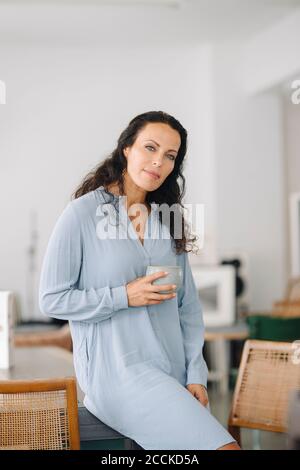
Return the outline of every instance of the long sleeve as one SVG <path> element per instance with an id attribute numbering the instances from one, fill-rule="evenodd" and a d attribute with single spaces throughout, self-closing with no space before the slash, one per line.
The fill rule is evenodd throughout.
<path id="1" fill-rule="evenodd" d="M 186 385 L 191 384 L 201 384 L 207 387 L 207 383 L 208 369 L 203 356 L 204 332 L 204 325 L 202 313 L 202 308 L 197 290 L 192 273 L 187 253 L 185 251 L 182 255 L 183 259 L 183 285 L 178 291 L 178 303 L 180 323 L 182 332 L 185 353 L 187 378 Z"/>
<path id="2" fill-rule="evenodd" d="M 57 221 L 49 240 L 42 266 L 39 288 L 39 305 L 41 312 L 48 316 L 65 320 L 97 322 L 107 319 L 119 310 L 128 308 L 128 299 L 125 285 L 114 287 L 107 286 L 102 288 L 78 289 L 77 284 L 82 264 L 83 244 L 81 229 L 79 220 L 71 201 L 67 205 Z"/>

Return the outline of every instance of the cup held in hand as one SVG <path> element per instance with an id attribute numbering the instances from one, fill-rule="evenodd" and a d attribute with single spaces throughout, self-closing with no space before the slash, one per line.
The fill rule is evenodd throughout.
<path id="1" fill-rule="evenodd" d="M 182 285 L 182 276 L 183 278 L 182 268 L 179 266 L 168 266 L 164 265 L 158 266 L 159 265 L 148 266 L 146 271 L 146 275 L 150 275 L 159 272 L 168 272 L 168 274 L 153 281 L 152 284 L 157 285 L 175 284 L 177 289 L 171 290 L 159 291 L 159 293 L 164 294 L 173 293 L 177 291 Z"/>

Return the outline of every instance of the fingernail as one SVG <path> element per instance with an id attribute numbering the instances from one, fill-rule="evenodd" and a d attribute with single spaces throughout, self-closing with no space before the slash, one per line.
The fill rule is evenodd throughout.
<path id="1" fill-rule="evenodd" d="M 164 272 L 164 274 L 169 274 L 169 272 Z"/>

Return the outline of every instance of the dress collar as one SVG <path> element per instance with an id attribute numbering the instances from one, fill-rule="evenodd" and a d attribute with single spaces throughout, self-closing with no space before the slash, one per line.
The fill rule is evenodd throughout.
<path id="1" fill-rule="evenodd" d="M 97 188 L 98 190 L 102 190 L 106 192 L 106 193 L 111 195 L 116 200 L 121 199 L 119 200 L 124 201 L 124 197 L 127 197 L 123 195 L 117 195 L 109 191 L 102 185 Z M 154 202 L 152 202 L 150 203 L 151 209 L 151 213 L 152 211 L 154 212 L 158 210 L 158 204 Z"/>

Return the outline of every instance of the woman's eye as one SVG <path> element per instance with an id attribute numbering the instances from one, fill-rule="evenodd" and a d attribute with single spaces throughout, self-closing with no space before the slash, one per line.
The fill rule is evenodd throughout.
<path id="1" fill-rule="evenodd" d="M 172 162 L 173 161 L 175 160 L 175 156 L 171 154 L 169 154 L 168 157 L 171 158 Z M 154 150 L 156 149 L 152 146 L 147 145 L 147 146 L 144 147 L 148 149 L 149 149 L 149 148 Z"/>

